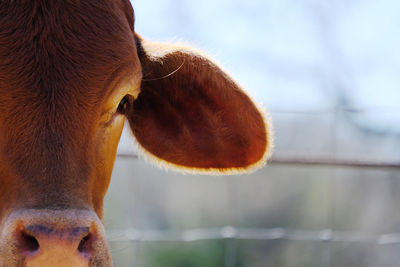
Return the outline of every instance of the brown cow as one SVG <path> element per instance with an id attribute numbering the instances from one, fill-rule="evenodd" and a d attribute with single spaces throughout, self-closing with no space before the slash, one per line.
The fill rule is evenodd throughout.
<path id="1" fill-rule="evenodd" d="M 146 42 L 134 32 L 134 19 L 133 10 L 128 0 L 0 0 L 0 267 L 31 266 L 112 266 L 101 220 L 103 216 L 103 200 L 109 183 L 120 135 L 126 118 L 138 143 L 146 155 L 165 165 L 184 168 L 184 170 L 211 173 L 233 173 L 250 170 L 262 165 L 270 153 L 271 135 L 265 118 L 253 102 L 219 66 L 204 55 L 187 47 Z"/>

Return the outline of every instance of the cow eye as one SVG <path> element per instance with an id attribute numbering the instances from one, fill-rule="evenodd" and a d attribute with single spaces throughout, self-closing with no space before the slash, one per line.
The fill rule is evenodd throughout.
<path id="1" fill-rule="evenodd" d="M 129 103 L 129 96 L 127 95 L 123 97 L 118 106 L 117 111 L 119 113 L 124 114 L 124 113 L 126 110 Z"/>

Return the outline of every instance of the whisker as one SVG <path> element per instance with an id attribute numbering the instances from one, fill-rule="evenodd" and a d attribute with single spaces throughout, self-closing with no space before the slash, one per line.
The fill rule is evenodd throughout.
<path id="1" fill-rule="evenodd" d="M 170 73 L 164 76 L 158 78 L 148 79 L 142 79 L 143 82 L 146 82 L 159 80 L 167 78 L 173 75 L 181 69 L 186 62 L 185 58 L 182 63 L 177 69 Z"/>

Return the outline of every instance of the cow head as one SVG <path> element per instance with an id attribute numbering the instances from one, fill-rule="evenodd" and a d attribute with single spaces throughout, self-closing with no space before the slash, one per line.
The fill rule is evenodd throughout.
<path id="1" fill-rule="evenodd" d="M 217 64 L 201 53 L 185 46 L 151 43 L 144 40 L 135 33 L 133 10 L 128 0 L 101 0 L 91 1 L 69 0 L 1 0 L 0 5 L 0 267 L 33 266 L 112 266 L 101 221 L 103 202 L 109 183 L 118 142 L 126 118 L 143 154 L 161 165 L 175 167 L 187 171 L 210 173 L 233 173 L 250 170 L 262 165 L 269 155 L 272 141 L 268 122 L 253 102 Z"/>

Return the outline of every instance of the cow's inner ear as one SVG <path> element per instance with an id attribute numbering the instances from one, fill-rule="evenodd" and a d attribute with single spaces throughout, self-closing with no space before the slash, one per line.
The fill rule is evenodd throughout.
<path id="1" fill-rule="evenodd" d="M 253 169 L 264 164 L 270 153 L 272 145 L 271 128 L 268 120 L 255 104 L 233 80 L 216 64 L 205 55 L 187 47 L 165 44 L 160 44 L 145 42 L 138 37 L 138 54 L 142 65 L 143 77 L 140 94 L 133 104 L 127 115 L 133 134 L 146 155 L 164 165 L 202 172 L 234 172 Z"/>

